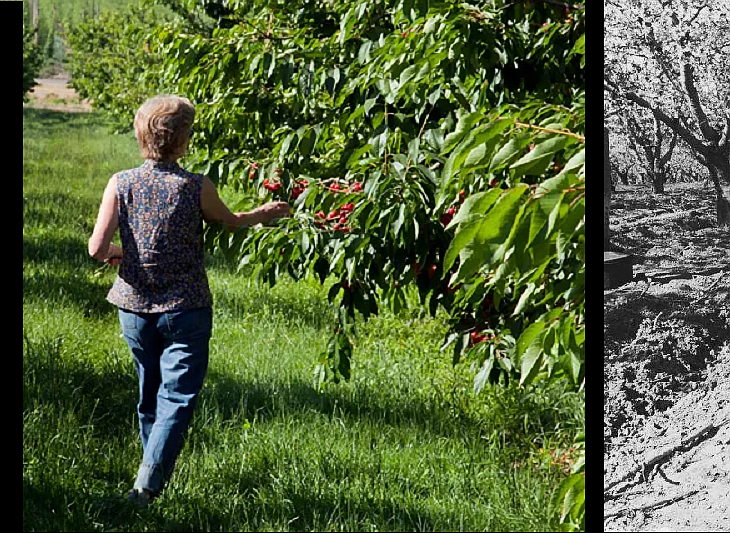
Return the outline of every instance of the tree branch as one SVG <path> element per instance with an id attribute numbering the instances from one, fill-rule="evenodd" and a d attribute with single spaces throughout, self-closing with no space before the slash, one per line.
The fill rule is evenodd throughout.
<path id="1" fill-rule="evenodd" d="M 706 157 L 711 157 L 710 150 L 689 131 L 681 125 L 677 119 L 670 117 L 662 111 L 656 108 L 646 100 L 632 91 L 628 92 L 623 92 L 609 79 L 604 76 L 604 88 L 610 91 L 616 96 L 633 102 L 643 108 L 656 113 L 657 117 L 676 133 L 691 147 Z"/>
<path id="2" fill-rule="evenodd" d="M 705 4 L 700 7 L 693 17 L 688 20 L 686 24 L 689 25 L 695 20 L 702 11 L 704 9 L 708 7 L 708 4 Z"/>
<path id="3" fill-rule="evenodd" d="M 693 66 L 685 60 L 683 60 L 682 71 L 682 82 L 684 86 L 687 98 L 690 106 L 697 120 L 699 128 L 705 139 L 713 143 L 718 143 L 720 136 L 710 125 L 707 117 L 699 101 L 699 96 L 696 88 L 694 84 Z"/>
<path id="4" fill-rule="evenodd" d="M 677 142 L 678 136 L 676 131 L 675 131 L 671 142 L 668 150 L 664 157 L 660 158 L 660 166 L 665 166 L 668 162 L 672 154 Z"/>

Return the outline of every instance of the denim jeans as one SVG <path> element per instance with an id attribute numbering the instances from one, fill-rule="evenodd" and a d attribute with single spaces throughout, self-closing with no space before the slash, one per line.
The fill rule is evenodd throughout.
<path id="1" fill-rule="evenodd" d="M 134 486 L 159 493 L 171 476 L 202 387 L 208 364 L 210 338 L 212 331 L 212 311 L 209 307 L 176 312 L 156 313 L 139 313 L 120 310 L 119 315 L 124 336 L 133 356 L 139 380 L 139 402 L 137 407 L 143 451 L 143 458 Z"/>

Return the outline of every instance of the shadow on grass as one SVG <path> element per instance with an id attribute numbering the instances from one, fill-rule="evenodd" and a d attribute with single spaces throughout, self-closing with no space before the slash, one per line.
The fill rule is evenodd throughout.
<path id="1" fill-rule="evenodd" d="M 318 330 L 328 330 L 332 327 L 334 312 L 325 297 L 311 297 L 300 295 L 276 294 L 270 291 L 257 288 L 255 299 L 232 296 L 224 291 L 218 291 L 214 293 L 215 307 L 218 311 L 230 314 L 234 319 L 251 320 L 251 314 L 255 315 L 264 312 L 269 316 L 282 317 L 286 325 L 305 325 Z M 244 274 L 241 279 L 245 279 Z"/>
<path id="2" fill-rule="evenodd" d="M 64 230 L 81 230 L 81 225 L 89 238 L 93 229 L 93 217 L 101 199 L 83 199 L 69 194 L 54 192 L 47 192 L 37 193 L 31 192 L 24 195 L 23 223 L 25 228 L 46 227 L 54 227 Z"/>
<path id="3" fill-rule="evenodd" d="M 100 500 L 98 494 L 77 487 L 74 481 L 56 477 L 23 478 L 23 530 L 98 530 L 137 531 L 143 524 L 147 530 L 172 531 L 206 531 L 259 530 L 277 527 L 295 531 L 317 531 L 339 527 L 353 531 L 370 529 L 398 531 L 485 530 L 493 526 L 508 530 L 500 518 L 486 517 L 474 509 L 473 495 L 469 497 L 466 517 L 453 506 L 440 509 L 436 502 L 426 507 L 422 498 L 416 497 L 404 504 L 397 498 L 379 498 L 373 494 L 398 490 L 399 478 L 394 478 L 392 488 L 374 487 L 353 499 L 343 494 L 330 494 L 299 484 L 280 488 L 276 470 L 281 466 L 263 461 L 242 472 L 237 468 L 222 472 L 217 480 L 225 489 L 222 496 L 206 490 L 198 491 L 194 497 L 176 494 L 173 502 L 168 494 L 149 509 L 141 512 L 130 509 L 120 494 L 107 495 Z M 339 418 L 353 424 L 366 420 L 376 426 L 409 427 L 444 438 L 478 438 L 483 428 L 481 421 L 458 417 L 428 402 L 409 402 L 375 390 L 330 389 L 320 393 L 307 383 L 299 381 L 285 384 L 232 379 L 214 372 L 209 373 L 200 409 L 217 411 L 224 421 L 241 421 L 245 418 L 263 423 L 274 417 L 301 418 L 311 412 Z M 94 440 L 102 441 L 128 428 L 137 398 L 137 381 L 131 368 L 98 368 L 69 357 L 61 339 L 30 341 L 26 339 L 24 345 L 23 370 L 24 378 L 23 403 L 24 415 L 40 407 L 51 407 L 59 417 L 72 411 L 76 420 L 88 421 L 85 428 Z M 227 498 L 232 494 L 242 495 L 244 504 L 233 514 Z M 115 487 L 115 480 L 104 478 L 105 486 Z M 261 489 L 273 494 L 260 498 Z M 285 496 L 272 498 L 283 490 Z M 96 477 L 103 474 L 88 472 Z"/>
<path id="4" fill-rule="evenodd" d="M 436 397 L 404 397 L 402 391 L 390 391 L 364 385 L 357 388 L 333 386 L 321 392 L 307 381 L 299 380 L 283 383 L 260 380 L 235 380 L 209 369 L 206 386 L 201 397 L 202 407 L 214 413 L 223 420 L 243 422 L 247 420 L 264 423 L 273 418 L 289 417 L 304 418 L 312 414 L 341 419 L 352 426 L 365 421 L 375 427 L 416 428 L 419 432 L 449 439 L 479 440 L 485 445 L 498 447 L 507 455 L 524 453 L 524 447 L 529 444 L 525 436 L 526 432 L 540 433 L 545 428 L 555 428 L 561 415 L 549 402 L 540 401 L 539 395 L 525 393 L 515 388 L 501 392 L 500 412 L 490 420 Z M 498 442 L 492 442 L 493 430 L 498 427 Z M 530 412 L 529 420 L 525 420 L 523 414 Z"/>
<path id="5" fill-rule="evenodd" d="M 90 127 L 104 127 L 109 125 L 100 114 L 92 113 L 77 113 L 29 107 L 24 107 L 23 110 L 24 131 L 30 131 L 37 130 L 47 136 L 49 128 L 60 127 L 67 131 L 69 128 L 78 129 L 87 129 Z"/>
<path id="6" fill-rule="evenodd" d="M 115 314 L 116 310 L 105 299 L 110 287 L 105 284 L 97 283 L 89 279 L 90 270 L 95 267 L 90 262 L 86 248 L 86 243 L 78 239 L 50 237 L 45 235 L 39 239 L 24 239 L 23 244 L 24 271 L 23 278 L 23 298 L 27 301 L 41 301 L 49 305 L 68 304 L 81 311 L 86 317 L 107 318 Z"/>
<path id="7" fill-rule="evenodd" d="M 56 412 L 74 412 L 78 420 L 86 421 L 88 427 L 93 427 L 93 435 L 103 438 L 107 435 L 112 435 L 128 425 L 130 414 L 135 412 L 137 400 L 138 384 L 131 362 L 127 367 L 100 369 L 78 358 L 65 355 L 64 339 L 56 337 L 39 340 L 31 340 L 24 336 L 23 365 L 23 413 L 31 412 L 38 407 L 49 406 Z M 67 351 L 75 352 L 75 347 Z"/>
<path id="8" fill-rule="evenodd" d="M 236 473 L 230 472 L 231 481 L 236 480 L 243 496 L 250 496 L 237 513 L 231 513 L 224 509 L 220 510 L 204 499 L 181 498 L 175 501 L 175 506 L 188 510 L 185 514 L 195 521 L 168 518 L 151 508 L 145 518 L 157 531 L 296 531 L 477 531 L 490 530 L 489 525 L 497 522 L 490 516 L 465 516 L 460 510 L 431 510 L 418 500 L 407 504 L 397 503 L 397 498 L 381 499 L 370 497 L 354 500 L 343 495 L 331 495 L 316 490 L 288 492 L 285 498 L 270 498 L 261 500 L 255 497 L 257 491 L 270 489 L 275 482 L 275 472 L 266 471 L 261 475 L 241 479 Z"/>

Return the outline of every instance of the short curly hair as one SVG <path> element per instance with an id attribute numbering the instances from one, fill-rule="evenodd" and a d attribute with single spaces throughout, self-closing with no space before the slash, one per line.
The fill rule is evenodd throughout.
<path id="1" fill-rule="evenodd" d="M 142 156 L 147 159 L 170 162 L 181 158 L 186 152 L 191 128 L 195 115 L 195 111 L 191 102 L 186 98 L 170 95 L 159 95 L 146 101 L 137 111 L 134 122 L 135 135 L 139 144 Z"/>

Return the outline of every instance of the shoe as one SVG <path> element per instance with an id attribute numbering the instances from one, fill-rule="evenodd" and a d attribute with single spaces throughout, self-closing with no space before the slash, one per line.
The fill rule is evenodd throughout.
<path id="1" fill-rule="evenodd" d="M 146 489 L 136 488 L 129 493 L 127 497 L 128 501 L 140 508 L 145 508 L 156 498 L 156 494 Z"/>

